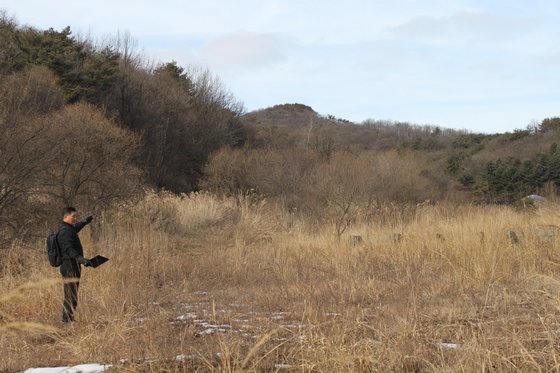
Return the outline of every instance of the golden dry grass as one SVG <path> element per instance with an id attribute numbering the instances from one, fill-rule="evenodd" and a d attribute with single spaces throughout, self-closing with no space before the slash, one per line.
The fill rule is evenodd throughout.
<path id="1" fill-rule="evenodd" d="M 0 371 L 21 371 L 28 367 L 66 365 L 92 362 L 114 365 L 116 371 L 171 372 L 193 371 L 296 371 L 300 372 L 383 371 L 471 372 L 476 371 L 560 371 L 560 254 L 553 226 L 560 225 L 557 205 L 523 211 L 497 206 L 420 205 L 380 210 L 366 222 L 359 218 L 342 238 L 337 238 L 332 224 L 312 224 L 271 204 L 248 197 L 221 198 L 206 194 L 180 196 L 148 194 L 145 199 L 101 216 L 81 234 L 87 254 L 106 254 L 112 261 L 97 269 L 84 268 L 76 323 L 67 327 L 60 323 L 61 284 L 57 270 L 49 267 L 40 242 L 35 249 L 15 247 L 2 251 L 0 283 Z"/>

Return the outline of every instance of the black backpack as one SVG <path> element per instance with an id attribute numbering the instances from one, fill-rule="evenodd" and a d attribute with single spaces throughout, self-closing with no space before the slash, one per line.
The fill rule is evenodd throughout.
<path id="1" fill-rule="evenodd" d="M 50 233 L 47 239 L 47 250 L 49 262 L 52 267 L 59 267 L 62 263 L 62 256 L 60 248 L 57 239 L 58 233 Z"/>

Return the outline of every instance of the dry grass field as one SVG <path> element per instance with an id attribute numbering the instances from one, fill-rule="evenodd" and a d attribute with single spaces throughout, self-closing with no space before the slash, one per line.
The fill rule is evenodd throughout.
<path id="1" fill-rule="evenodd" d="M 311 222 L 267 203 L 247 197 L 221 198 L 206 194 L 179 197 L 149 194 L 142 201 L 125 205 L 100 217 L 80 234 L 88 255 L 102 254 L 112 259 L 97 269 L 84 268 L 76 323 L 67 327 L 60 322 L 62 289 L 57 269 L 50 268 L 40 241 L 35 248 L 15 246 L 1 251 L 0 266 L 0 372 L 18 372 L 30 367 L 94 363 L 114 365 L 112 370 L 122 372 L 244 371 L 255 372 L 364 372 L 375 371 L 432 372 L 560 371 L 560 249 L 555 241 L 560 218 L 557 204 L 524 210 L 500 206 L 423 205 L 381 209 L 366 220 L 359 217 L 345 234 L 337 238 L 333 224 Z"/>

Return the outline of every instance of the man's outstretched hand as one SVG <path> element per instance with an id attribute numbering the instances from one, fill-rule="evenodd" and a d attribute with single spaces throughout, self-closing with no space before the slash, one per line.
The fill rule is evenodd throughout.
<path id="1" fill-rule="evenodd" d="M 84 265 L 86 267 L 90 267 L 92 266 L 92 262 L 91 261 L 87 259 L 82 256 L 81 256 L 77 258 L 78 263 Z"/>
<path id="2" fill-rule="evenodd" d="M 89 223 L 88 224 L 92 222 L 94 218 L 93 215 L 89 215 L 91 216 L 86 217 L 85 221 L 87 222 L 85 223 Z"/>

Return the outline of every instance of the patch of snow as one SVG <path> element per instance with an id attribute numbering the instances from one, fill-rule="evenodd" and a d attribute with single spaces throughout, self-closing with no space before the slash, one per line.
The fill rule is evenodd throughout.
<path id="1" fill-rule="evenodd" d="M 195 319 L 197 315 L 194 313 L 193 313 L 190 312 L 183 315 L 179 316 L 174 320 L 179 321 L 184 321 L 192 319 Z"/>
<path id="2" fill-rule="evenodd" d="M 202 356 L 193 354 L 194 355 L 177 355 L 174 360 L 178 362 L 193 361 L 197 361 L 202 359 Z"/>
<path id="3" fill-rule="evenodd" d="M 196 332 L 196 336 L 205 336 L 214 334 L 216 331 L 215 329 L 209 328 L 207 329 L 205 329 L 197 333 Z"/>
<path id="4" fill-rule="evenodd" d="M 443 349 L 457 349 L 462 347 L 462 345 L 461 344 L 451 343 L 447 343 L 443 342 L 445 343 L 438 343 L 437 346 Z"/>
<path id="5" fill-rule="evenodd" d="M 231 326 L 227 324 L 221 325 L 214 325 L 206 323 L 199 325 L 201 326 L 205 328 L 205 329 L 197 333 L 198 337 L 199 336 L 211 335 L 218 332 L 219 333 L 225 333 L 231 330 L 232 328 Z"/>
<path id="6" fill-rule="evenodd" d="M 549 331 L 545 331 L 540 334 L 545 334 L 560 335 L 560 330 L 551 330 Z"/>
<path id="7" fill-rule="evenodd" d="M 208 295 L 208 292 L 202 291 L 196 291 L 192 293 L 193 295 L 204 296 Z"/>
<path id="8" fill-rule="evenodd" d="M 202 320 L 194 320 L 193 322 L 197 325 L 203 327 L 213 329 L 232 329 L 232 326 L 228 324 L 222 324 L 218 325 L 214 324 L 210 324 L 209 322 Z"/>
<path id="9" fill-rule="evenodd" d="M 71 367 L 66 366 L 64 367 L 35 368 L 31 368 L 24 371 L 23 373 L 95 373 L 104 372 L 108 370 L 112 365 L 87 364 L 82 365 L 78 365 Z"/>

